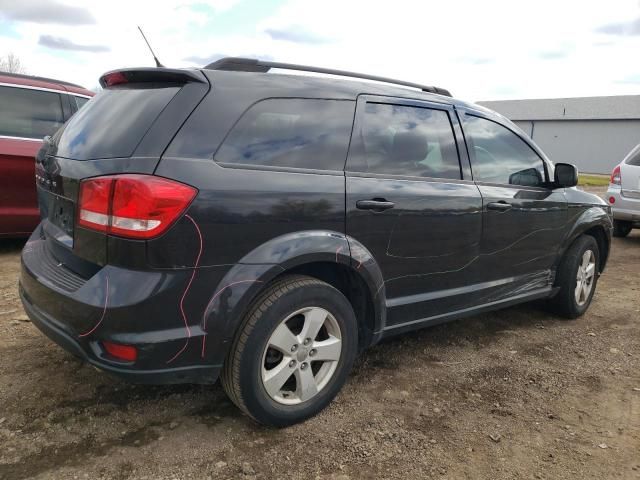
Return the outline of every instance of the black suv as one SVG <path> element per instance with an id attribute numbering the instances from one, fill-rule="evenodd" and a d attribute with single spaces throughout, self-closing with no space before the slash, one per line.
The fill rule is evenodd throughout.
<path id="1" fill-rule="evenodd" d="M 342 387 L 358 352 L 391 335 L 531 300 L 544 299 L 561 314 L 572 319 L 587 310 L 608 257 L 612 225 L 609 207 L 596 196 L 575 189 L 578 174 L 571 164 L 552 164 L 534 143 L 506 118 L 480 107 L 452 99 L 446 90 L 366 75 L 229 57 L 199 70 L 132 69 L 109 72 L 100 79 L 104 89 L 45 143 L 36 160 L 36 177 L 42 221 L 23 250 L 20 295 L 33 323 L 61 346 L 94 365 L 132 381 L 148 383 L 214 383 L 218 377 L 235 404 L 260 423 L 281 426 L 301 421 L 323 409 Z M 335 74 L 330 77 L 266 73 L 273 67 Z M 337 75 L 368 78 L 379 83 L 348 80 Z"/>

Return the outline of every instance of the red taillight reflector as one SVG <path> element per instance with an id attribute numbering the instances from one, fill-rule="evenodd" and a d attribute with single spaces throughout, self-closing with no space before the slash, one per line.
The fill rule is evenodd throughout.
<path id="1" fill-rule="evenodd" d="M 612 195 L 610 198 L 609 196 L 609 202 L 610 204 L 614 204 L 615 203 L 615 199 Z"/>
<path id="2" fill-rule="evenodd" d="M 120 360 L 132 362 L 136 361 L 137 357 L 137 351 L 136 347 L 129 345 L 125 345 L 111 342 L 107 341 L 103 341 L 102 344 L 106 352 L 111 356 Z"/>
<path id="3" fill-rule="evenodd" d="M 620 165 L 616 166 L 612 172 L 610 179 L 610 183 L 613 184 L 617 185 L 621 185 L 621 174 Z"/>
<path id="4" fill-rule="evenodd" d="M 121 72 L 113 72 L 105 75 L 102 79 L 106 87 L 127 83 L 128 81 L 127 77 Z"/>
<path id="5" fill-rule="evenodd" d="M 137 174 L 125 174 L 103 177 L 90 178 L 81 182 L 78 209 L 78 224 L 87 228 L 129 238 L 149 239 L 164 233 L 188 206 L 197 193 L 197 189 L 184 184 L 156 176 Z"/>

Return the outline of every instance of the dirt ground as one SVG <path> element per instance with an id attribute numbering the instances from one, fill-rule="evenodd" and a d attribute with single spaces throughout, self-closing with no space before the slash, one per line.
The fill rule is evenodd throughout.
<path id="1" fill-rule="evenodd" d="M 546 313 L 540 305 L 526 305 L 479 316 L 405 335 L 372 348 L 360 358 L 345 388 L 327 410 L 303 424 L 279 431 L 261 427 L 246 418 L 227 400 L 220 386 L 179 386 L 151 387 L 127 385 L 78 361 L 45 338 L 24 316 L 17 293 L 21 241 L 0 241 L 0 479 L 50 478 L 61 479 L 168 479 L 245 478 L 339 479 L 372 478 L 499 479 L 640 479 L 640 231 L 636 230 L 627 239 L 615 239 L 607 271 L 600 279 L 593 305 L 583 318 L 567 322 Z"/>

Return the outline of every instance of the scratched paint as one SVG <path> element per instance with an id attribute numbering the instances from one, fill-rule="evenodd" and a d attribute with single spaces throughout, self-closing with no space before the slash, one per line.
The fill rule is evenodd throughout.
<path id="1" fill-rule="evenodd" d="M 168 364 L 176 360 L 186 349 L 192 334 L 184 308 L 184 301 L 190 289 L 197 272 L 202 254 L 203 250 L 203 239 L 201 231 L 198 225 L 190 215 L 186 214 L 185 218 L 189 219 L 193 224 L 196 230 L 199 240 L 199 250 L 194 264 L 192 273 L 179 302 L 179 307 L 184 324 L 187 335 L 187 337 L 183 346 L 177 353 L 166 362 Z"/>
<path id="2" fill-rule="evenodd" d="M 88 331 L 79 335 L 80 338 L 85 337 L 90 335 L 96 331 L 103 321 L 106 315 L 107 308 L 109 296 L 109 278 L 108 273 L 105 277 L 105 286 L 104 303 L 102 313 L 100 318 L 98 322 Z"/>

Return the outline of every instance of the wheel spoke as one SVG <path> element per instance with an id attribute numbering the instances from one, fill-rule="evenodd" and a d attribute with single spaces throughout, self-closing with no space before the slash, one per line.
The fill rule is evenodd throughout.
<path id="1" fill-rule="evenodd" d="M 318 391 L 316 381 L 314 375 L 310 366 L 303 370 L 298 368 L 295 372 L 296 384 L 296 394 L 302 403 L 314 396 Z"/>
<path id="2" fill-rule="evenodd" d="M 578 280 L 576 284 L 575 292 L 574 293 L 576 301 L 579 303 L 581 302 L 581 295 L 583 282 L 580 280 Z"/>
<path id="3" fill-rule="evenodd" d="M 586 278 L 589 279 L 594 276 L 595 270 L 595 263 L 590 263 L 587 267 L 585 271 Z"/>
<path id="4" fill-rule="evenodd" d="M 591 256 L 592 254 L 591 250 L 588 250 L 584 252 L 582 260 L 582 265 L 583 271 L 586 270 L 586 269 L 589 264 L 591 260 Z"/>
<path id="5" fill-rule="evenodd" d="M 328 312 L 326 310 L 319 308 L 313 308 L 304 313 L 305 321 L 299 336 L 302 342 L 305 338 L 309 338 L 313 341 L 326 320 Z"/>
<path id="6" fill-rule="evenodd" d="M 275 368 L 265 371 L 263 367 L 263 383 L 268 393 L 272 397 L 280 392 L 281 388 L 294 372 L 292 368 L 289 365 L 290 358 L 285 357 Z"/>
<path id="7" fill-rule="evenodd" d="M 583 301 L 585 301 L 588 297 L 590 290 L 590 286 L 586 280 L 583 284 L 582 295 Z"/>
<path id="8" fill-rule="evenodd" d="M 297 344 L 299 341 L 283 321 L 276 329 L 272 335 L 269 341 L 269 345 L 279 350 L 285 354 L 290 354 L 292 346 Z"/>
<path id="9" fill-rule="evenodd" d="M 340 358 L 342 342 L 339 338 L 331 336 L 327 339 L 322 341 L 317 341 L 313 343 L 312 347 L 316 350 L 316 354 L 312 358 L 313 361 L 336 361 Z"/>

